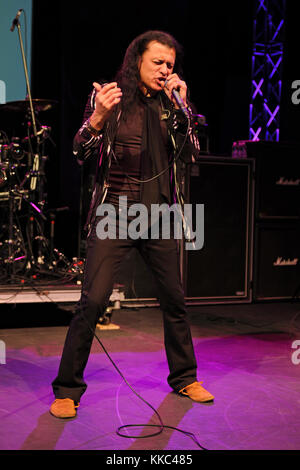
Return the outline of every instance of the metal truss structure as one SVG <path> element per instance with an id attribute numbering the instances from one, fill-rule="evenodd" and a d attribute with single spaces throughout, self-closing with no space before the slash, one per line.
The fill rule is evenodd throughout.
<path id="1" fill-rule="evenodd" d="M 281 79 L 282 73 L 283 48 L 284 30 L 285 7 L 286 0 L 254 0 L 253 37 L 252 70 L 252 78 L 251 94 L 249 116 L 249 139 L 253 141 L 258 140 L 266 140 L 279 141 L 280 123 L 280 105 L 282 81 Z"/>

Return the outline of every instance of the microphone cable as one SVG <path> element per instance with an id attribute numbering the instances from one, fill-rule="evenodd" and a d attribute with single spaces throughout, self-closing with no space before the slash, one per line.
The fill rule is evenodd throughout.
<path id="1" fill-rule="evenodd" d="M 191 438 L 198 447 L 203 450 L 208 450 L 201 445 L 194 434 L 188 431 L 183 430 L 176 427 L 169 426 L 164 424 L 161 417 L 156 409 L 137 392 L 134 389 L 129 383 L 109 354 L 104 345 L 96 333 L 90 325 L 84 314 L 83 316 L 89 328 L 93 335 L 116 370 L 126 384 L 135 395 L 148 406 L 149 406 L 158 418 L 160 424 L 131 424 L 123 425 L 117 428 L 116 433 L 118 436 L 126 438 L 133 438 L 137 439 L 153 437 L 161 434 L 164 429 L 170 429 L 181 433 Z M 131 428 L 146 427 L 159 428 L 159 430 L 153 433 L 142 436 L 134 435 L 123 434 L 122 430 L 130 427 Z"/>
<path id="2" fill-rule="evenodd" d="M 171 161 L 167 166 L 167 167 L 160 172 L 153 176 L 149 178 L 143 180 L 141 179 L 135 178 L 127 174 L 121 166 L 117 157 L 115 154 L 111 140 L 106 129 L 106 138 L 110 148 L 110 151 L 115 161 L 124 174 L 128 179 L 137 183 L 147 183 L 152 181 L 158 178 L 165 173 L 176 163 L 180 156 L 186 143 L 190 130 L 191 125 L 191 121 L 190 117 L 186 117 L 187 121 L 187 129 L 185 133 L 184 138 L 179 150 L 177 148 L 174 137 L 171 133 L 172 144 L 175 152 L 176 152 Z M 160 98 L 161 106 L 163 111 L 165 111 L 162 104 L 161 97 Z"/>

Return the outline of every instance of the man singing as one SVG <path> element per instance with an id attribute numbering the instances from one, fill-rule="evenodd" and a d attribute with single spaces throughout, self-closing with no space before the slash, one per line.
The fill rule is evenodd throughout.
<path id="1" fill-rule="evenodd" d="M 94 83 L 85 110 L 83 124 L 74 138 L 74 155 L 81 165 L 88 158 L 98 158 L 98 171 L 87 223 L 87 254 L 81 296 L 66 338 L 58 374 L 52 384 L 55 397 L 50 412 L 58 418 L 75 417 L 80 400 L 87 387 L 83 377 L 90 351 L 97 322 L 107 307 L 119 266 L 130 249 L 137 248 L 157 281 L 158 297 L 163 315 L 164 341 L 169 370 L 168 383 L 174 391 L 197 402 L 213 401 L 214 397 L 197 382 L 197 367 L 180 277 L 178 247 L 175 238 L 143 236 L 139 237 L 121 236 L 118 230 L 115 236 L 100 237 L 96 227 L 103 218 L 98 212 L 104 203 L 116 208 L 117 219 L 121 219 L 124 208 L 120 202 L 126 197 L 128 207 L 140 202 L 151 211 L 152 204 L 173 204 L 175 196 L 180 197 L 180 189 L 178 185 L 178 174 L 181 164 L 196 160 L 199 154 L 199 146 L 190 121 L 178 106 L 178 100 L 174 99 L 173 90 L 177 90 L 184 107 L 189 109 L 186 84 L 182 79 L 179 71 L 181 48 L 172 35 L 159 31 L 149 31 L 134 39 L 127 49 L 123 63 L 113 83 Z"/>

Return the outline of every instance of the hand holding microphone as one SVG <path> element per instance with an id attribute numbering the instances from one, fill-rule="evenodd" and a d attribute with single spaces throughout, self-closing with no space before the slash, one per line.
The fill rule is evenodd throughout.
<path id="1" fill-rule="evenodd" d="M 165 82 L 164 85 L 164 90 L 168 97 L 174 104 L 176 108 L 181 110 L 188 119 L 190 117 L 189 112 L 186 101 L 187 93 L 187 86 L 185 82 L 179 79 L 178 74 L 171 74 Z"/>

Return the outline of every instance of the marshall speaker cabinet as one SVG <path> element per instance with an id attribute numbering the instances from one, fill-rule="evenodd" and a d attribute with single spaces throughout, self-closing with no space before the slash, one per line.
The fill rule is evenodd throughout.
<path id="1" fill-rule="evenodd" d="M 195 225 L 204 223 L 204 243 L 201 249 L 192 251 L 186 249 L 186 240 L 178 241 L 181 255 L 181 273 L 187 304 L 200 304 L 241 302 L 251 302 L 251 284 L 253 228 L 253 183 L 252 179 L 253 163 L 250 159 L 236 159 L 210 156 L 202 156 L 200 162 L 186 166 L 184 182 L 186 201 L 193 208 L 192 215 L 193 231 L 197 233 Z M 117 280 L 118 285 L 124 286 L 125 299 L 124 303 L 148 306 L 157 305 L 155 280 L 138 253 L 134 249 L 126 258 L 122 264 Z M 195 208 L 197 204 L 204 205 L 204 220 L 198 220 Z"/>
<path id="2" fill-rule="evenodd" d="M 254 261 L 253 292 L 254 300 L 292 299 L 300 286 L 300 234 L 299 230 L 300 218 L 300 145 L 275 142 L 248 142 L 247 147 L 247 156 L 255 160 L 256 175 L 255 214 Z"/>
<path id="3" fill-rule="evenodd" d="M 284 220 L 284 222 L 261 222 L 256 224 L 255 231 L 254 277 L 253 293 L 255 300 L 271 300 L 292 298 L 300 293 L 300 243 L 300 228 L 299 223 Z"/>
<path id="4" fill-rule="evenodd" d="M 186 299 L 189 304 L 251 302 L 252 253 L 253 237 L 253 180 L 254 162 L 250 159 L 237 159 L 208 156 L 201 158 L 198 162 L 187 166 L 185 191 L 187 199 L 194 209 L 197 204 L 203 204 L 204 214 L 203 220 L 196 220 L 193 210 L 193 232 L 195 232 L 195 224 L 204 223 L 203 248 L 196 250 L 182 250 L 182 271 Z"/>
<path id="5" fill-rule="evenodd" d="M 276 220 L 294 220 L 299 219 L 300 213 L 300 145 L 288 144 L 276 142 L 247 142 L 247 157 L 255 159 L 256 190 L 255 203 L 255 213 L 256 221 Z"/>

